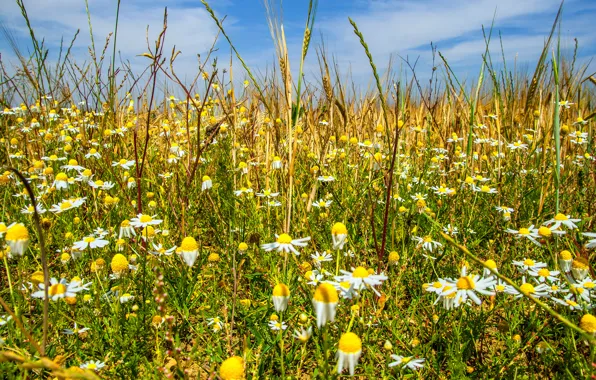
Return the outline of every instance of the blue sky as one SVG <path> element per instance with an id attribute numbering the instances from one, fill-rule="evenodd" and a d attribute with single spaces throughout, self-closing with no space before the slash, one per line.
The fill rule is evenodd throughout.
<path id="1" fill-rule="evenodd" d="M 370 77 L 370 66 L 348 20 L 348 15 L 357 22 L 380 69 L 386 68 L 390 58 L 394 57 L 394 68 L 399 69 L 402 57 L 419 58 L 420 75 L 424 77 L 431 67 L 430 41 L 444 54 L 460 76 L 473 78 L 478 74 L 484 45 L 481 26 L 489 27 L 496 10 L 496 31 L 502 32 L 505 54 L 510 68 L 516 59 L 518 67 L 532 70 L 554 19 L 559 4 L 559 0 L 413 0 L 401 1 L 379 0 L 320 0 L 313 40 L 313 48 L 323 40 L 329 53 L 334 55 L 343 74 L 351 72 L 357 82 L 366 84 Z M 151 42 L 160 30 L 164 7 L 168 6 L 169 20 L 166 51 L 171 51 L 173 44 L 182 52 L 177 61 L 176 71 L 189 77 L 196 72 L 196 53 L 205 54 L 218 30 L 198 0 L 122 0 L 117 48 L 124 58 L 130 60 L 134 68 L 140 70 L 148 59 L 136 56 L 146 51 L 145 35 L 148 26 Z M 273 45 L 267 25 L 264 6 L 261 0 L 213 0 L 209 3 L 219 16 L 227 16 L 224 25 L 243 57 L 253 69 L 263 72 L 275 62 Z M 74 59 L 80 63 L 88 59 L 89 31 L 84 0 L 24 0 L 38 39 L 43 37 L 52 54 L 57 54 L 60 38 L 69 42 L 77 29 L 81 31 L 74 50 Z M 596 14 L 596 1 L 567 0 L 564 9 L 561 46 L 568 49 L 573 47 L 573 39 L 578 38 L 580 62 L 586 62 L 596 54 L 596 29 L 593 24 Z M 297 68 L 304 24 L 308 4 L 307 0 L 293 1 L 285 0 L 283 4 L 284 26 L 287 36 L 293 71 Z M 89 0 L 93 32 L 98 52 L 103 46 L 107 35 L 114 29 L 116 0 Z M 4 4 L 0 22 L 12 32 L 23 52 L 30 49 L 25 24 L 16 3 Z M 319 73 L 314 48 L 307 59 L 306 74 Z M 0 35 L 0 50 L 5 61 L 14 57 L 4 37 Z M 217 45 L 219 58 L 229 57 L 229 48 L 223 39 Z M 493 60 L 500 62 L 500 49 L 497 38 L 492 41 Z M 240 66 L 234 65 L 235 75 L 244 75 Z M 592 64 L 589 70 L 596 71 L 596 65 Z"/>

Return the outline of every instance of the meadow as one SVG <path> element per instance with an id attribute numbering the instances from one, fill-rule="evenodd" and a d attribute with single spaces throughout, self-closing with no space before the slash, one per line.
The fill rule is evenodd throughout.
<path id="1" fill-rule="evenodd" d="M 570 54 L 561 53 L 559 31 L 562 20 L 560 9 L 533 71 L 517 72 L 515 63 L 488 49 L 488 41 L 500 38 L 490 27 L 485 29 L 487 48 L 474 81 L 460 79 L 440 51 L 433 50 L 437 65 L 423 82 L 411 62 L 404 62 L 405 71 L 379 70 L 356 23 L 349 19 L 371 66 L 371 85 L 358 90 L 324 48 L 311 41 L 318 1 L 309 2 L 300 62 L 290 62 L 283 28 L 274 3 L 265 1 L 278 62 L 271 71 L 257 76 L 246 64 L 208 3 L 202 1 L 219 29 L 219 51 L 229 51 L 229 64 L 209 53 L 200 57 L 195 78 L 182 81 L 176 71 L 177 52 L 163 49 L 168 23 L 166 11 L 162 33 L 146 47 L 146 70 L 139 74 L 117 59 L 117 25 L 103 45 L 90 46 L 90 57 L 83 63 L 71 59 L 71 44 L 65 43 L 56 62 L 47 61 L 47 49 L 29 21 L 25 4 L 17 0 L 31 34 L 31 55 L 18 52 L 16 65 L 0 60 L 0 198 L 0 377 L 12 379 L 183 378 L 189 379 L 308 378 L 590 378 L 595 371 L 596 317 L 596 280 L 592 265 L 596 243 L 596 159 L 594 155 L 595 77 Z M 320 77 L 302 75 L 306 56 L 319 63 Z"/>

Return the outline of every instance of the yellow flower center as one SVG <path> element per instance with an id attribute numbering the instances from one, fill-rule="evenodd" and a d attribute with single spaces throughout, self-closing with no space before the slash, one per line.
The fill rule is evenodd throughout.
<path id="1" fill-rule="evenodd" d="M 496 269 L 497 267 L 496 262 L 494 260 L 490 259 L 488 261 L 487 259 L 484 263 L 485 266 L 491 269 Z"/>
<path id="2" fill-rule="evenodd" d="M 321 283 L 317 288 L 314 295 L 313 299 L 318 302 L 327 303 L 337 303 L 339 298 L 337 291 L 334 286 L 328 283 Z"/>
<path id="3" fill-rule="evenodd" d="M 432 237 L 430 236 L 426 236 L 423 238 L 423 242 L 426 243 L 431 243 L 432 241 Z"/>
<path id="4" fill-rule="evenodd" d="M 130 225 L 130 221 L 126 219 L 121 222 L 121 227 L 129 227 Z"/>
<path id="5" fill-rule="evenodd" d="M 93 370 L 97 369 L 97 365 L 94 363 L 91 363 L 87 364 L 87 369 L 89 369 Z"/>
<path id="6" fill-rule="evenodd" d="M 534 260 L 530 259 L 525 259 L 523 263 L 525 265 L 529 267 L 534 266 L 535 264 Z"/>
<path id="7" fill-rule="evenodd" d="M 193 237 L 185 237 L 182 242 L 181 245 L 181 251 L 185 251 L 189 252 L 198 250 L 198 245 L 196 241 Z"/>
<path id="8" fill-rule="evenodd" d="M 53 296 L 65 294 L 67 289 L 65 285 L 61 283 L 56 284 L 51 286 L 50 287 L 48 291 L 48 295 L 53 297 Z"/>
<path id="9" fill-rule="evenodd" d="M 29 236 L 28 231 L 25 226 L 19 223 L 20 224 L 16 224 L 8 229 L 5 237 L 6 241 L 14 241 L 29 240 Z"/>
<path id="10" fill-rule="evenodd" d="M 97 150 L 92 148 L 89 153 L 92 154 L 96 154 L 97 152 Z"/>
<path id="11" fill-rule="evenodd" d="M 581 318 L 580 323 L 580 327 L 584 330 L 589 333 L 596 333 L 596 317 L 590 314 L 586 314 Z"/>
<path id="12" fill-rule="evenodd" d="M 124 271 L 128 269 L 129 264 L 127 259 L 124 255 L 120 254 L 116 254 L 112 259 L 110 266 L 111 266 L 112 272 L 117 273 L 121 273 Z"/>
<path id="13" fill-rule="evenodd" d="M 351 354 L 356 353 L 361 351 L 362 346 L 362 342 L 360 338 L 355 334 L 351 332 L 349 332 L 342 335 L 339 342 L 339 350 L 345 353 Z"/>
<path id="14" fill-rule="evenodd" d="M 592 282 L 589 281 L 584 283 L 584 287 L 587 289 L 591 289 L 595 287 L 595 284 Z"/>
<path id="15" fill-rule="evenodd" d="M 541 277 L 546 277 L 550 276 L 550 272 L 547 268 L 543 268 L 538 271 L 538 275 Z"/>
<path id="16" fill-rule="evenodd" d="M 348 230 L 346 227 L 346 225 L 340 222 L 336 222 L 331 229 L 331 234 L 334 235 L 346 235 L 348 234 Z"/>
<path id="17" fill-rule="evenodd" d="M 95 239 L 94 237 L 93 237 L 86 237 L 82 240 L 87 243 L 91 243 L 96 240 Z"/>
<path id="18" fill-rule="evenodd" d="M 560 252 L 560 256 L 562 260 L 569 261 L 567 260 L 572 260 L 572 256 L 571 252 L 567 250 L 564 250 Z"/>
<path id="19" fill-rule="evenodd" d="M 490 187 L 486 185 L 484 185 L 481 187 L 481 191 L 484 192 L 488 192 L 490 191 Z"/>
<path id="20" fill-rule="evenodd" d="M 530 233 L 529 229 L 525 228 L 520 228 L 518 232 L 518 234 L 523 235 L 529 235 Z"/>
<path id="21" fill-rule="evenodd" d="M 103 186 L 104 184 L 105 183 L 101 180 L 97 180 L 93 183 L 95 183 L 95 185 L 99 186 Z"/>
<path id="22" fill-rule="evenodd" d="M 66 181 L 68 180 L 68 176 L 64 173 L 60 172 L 62 173 L 58 173 L 55 178 L 57 182 L 58 181 Z"/>
<path id="23" fill-rule="evenodd" d="M 284 284 L 282 283 L 280 283 L 276 285 L 273 290 L 273 296 L 282 297 L 289 297 L 290 295 L 290 291 L 288 287 Z"/>
<path id="24" fill-rule="evenodd" d="M 240 380 L 244 378 L 244 361 L 241 357 L 233 356 L 224 361 L 221 366 L 219 371 L 220 377 L 224 380 Z"/>
<path id="25" fill-rule="evenodd" d="M 353 271 L 352 276 L 352 277 L 357 278 L 365 278 L 369 277 L 369 273 L 367 269 L 361 266 L 359 266 Z"/>
<path id="26" fill-rule="evenodd" d="M 68 209 L 72 207 L 72 205 L 69 201 L 65 201 L 60 204 L 60 209 L 63 210 Z"/>
<path id="27" fill-rule="evenodd" d="M 280 235 L 279 235 L 276 241 L 277 243 L 282 244 L 291 244 L 292 240 L 292 239 L 290 236 L 290 235 L 284 233 Z"/>
<path id="28" fill-rule="evenodd" d="M 586 270 L 590 268 L 589 267 L 586 260 L 582 258 L 577 258 L 579 259 L 573 260 L 572 264 L 572 268 L 578 269 L 582 269 Z"/>
<path id="29" fill-rule="evenodd" d="M 141 223 L 147 223 L 152 221 L 153 220 L 151 216 L 142 214 L 139 219 Z"/>
<path id="30" fill-rule="evenodd" d="M 122 165 L 126 164 L 127 162 L 127 160 L 125 159 L 120 159 L 119 164 Z"/>
<path id="31" fill-rule="evenodd" d="M 547 237 L 552 235 L 552 231 L 547 227 L 545 226 L 541 226 L 538 231 L 539 235 L 544 236 L 542 237 Z"/>
<path id="32" fill-rule="evenodd" d="M 403 357 L 401 362 L 402 364 L 406 364 L 411 361 L 411 357 Z"/>
<path id="33" fill-rule="evenodd" d="M 442 284 L 439 282 L 434 282 L 432 285 L 433 287 L 438 289 L 441 288 L 442 288 Z"/>
<path id="34" fill-rule="evenodd" d="M 456 284 L 458 289 L 466 290 L 470 290 L 475 289 L 475 284 L 473 280 L 470 276 L 464 276 L 459 278 Z"/>
<path id="35" fill-rule="evenodd" d="M 568 220 L 568 217 L 563 214 L 559 213 L 553 218 L 557 221 L 564 221 Z"/>
<path id="36" fill-rule="evenodd" d="M 525 283 L 521 285 L 520 288 L 523 294 L 528 295 L 530 295 L 534 293 L 535 291 L 535 289 L 533 285 L 529 283 Z"/>

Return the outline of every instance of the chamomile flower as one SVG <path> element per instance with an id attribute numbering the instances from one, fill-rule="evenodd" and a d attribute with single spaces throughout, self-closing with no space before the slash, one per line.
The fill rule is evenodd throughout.
<path id="1" fill-rule="evenodd" d="M 339 299 L 338 293 L 335 287 L 329 283 L 324 282 L 319 284 L 315 291 L 312 301 L 316 316 L 317 322 L 317 327 L 320 328 L 324 326 L 328 322 L 333 322 L 336 314 L 336 309 Z"/>
<path id="2" fill-rule="evenodd" d="M 382 273 L 377 275 L 363 267 L 361 266 L 356 268 L 352 268 L 352 273 L 344 270 L 339 271 L 344 275 L 336 276 L 335 279 L 338 282 L 347 282 L 351 284 L 354 289 L 358 292 L 367 287 L 369 287 L 376 294 L 380 296 L 380 294 L 374 287 L 383 284 L 381 283 L 389 278 Z"/>
<path id="3" fill-rule="evenodd" d="M 47 211 L 41 204 L 37 203 L 35 208 L 31 205 L 28 206 L 23 208 L 21 211 L 22 214 L 34 214 L 34 213 L 36 210 L 38 214 L 42 214 L 46 212 Z"/>
<path id="4" fill-rule="evenodd" d="M 413 236 L 412 238 L 417 244 L 418 242 L 417 247 L 419 248 L 423 248 L 423 249 L 432 253 L 435 248 L 443 247 L 442 246 L 441 242 L 434 241 L 430 235 L 428 235 L 423 237 Z"/>
<path id="5" fill-rule="evenodd" d="M 213 185 L 212 180 L 209 176 L 206 175 L 202 177 L 202 181 L 201 190 L 204 191 L 205 191 L 212 188 Z"/>
<path id="6" fill-rule="evenodd" d="M 11 257 L 15 255 L 22 256 L 26 250 L 30 241 L 28 229 L 21 223 L 13 223 L 6 228 L 5 240 L 10 248 L 9 257 Z"/>
<path id="7" fill-rule="evenodd" d="M 354 333 L 348 332 L 341 335 L 339 342 L 336 357 L 338 361 L 337 366 L 337 370 L 339 374 L 345 369 L 347 369 L 352 377 L 355 372 L 355 368 L 362 352 L 362 340 Z"/>
<path id="8" fill-rule="evenodd" d="M 526 282 L 525 275 L 522 279 L 522 283 L 520 286 L 521 292 L 511 286 L 507 285 L 505 292 L 512 295 L 516 298 L 521 298 L 525 295 L 526 296 L 533 296 L 534 298 L 549 297 L 550 295 L 550 288 L 547 284 L 541 283 L 535 286 L 531 282 Z"/>
<path id="9" fill-rule="evenodd" d="M 323 209 L 329 208 L 331 206 L 332 202 L 331 200 L 327 200 L 321 199 L 312 203 L 313 207 Z"/>
<path id="10" fill-rule="evenodd" d="M 391 355 L 391 359 L 395 360 L 388 365 L 390 367 L 394 367 L 398 366 L 402 368 L 408 368 L 413 371 L 417 370 L 424 367 L 424 363 L 425 359 L 421 358 L 417 359 L 411 356 Z"/>
<path id="11" fill-rule="evenodd" d="M 105 363 L 103 362 L 91 360 L 81 364 L 80 368 L 91 370 L 96 372 L 102 369 L 105 365 Z"/>
<path id="12" fill-rule="evenodd" d="M 270 320 L 268 323 L 269 326 L 272 331 L 275 331 L 286 330 L 288 326 L 287 325 L 285 322 L 281 322 L 278 320 Z"/>
<path id="13" fill-rule="evenodd" d="M 521 273 L 524 273 L 528 271 L 532 271 L 536 272 L 543 268 L 547 268 L 547 264 L 543 262 L 535 261 L 532 259 L 526 258 L 522 261 L 513 261 L 513 263 Z"/>
<path id="14" fill-rule="evenodd" d="M 83 198 L 78 198 L 64 199 L 60 202 L 54 205 L 50 208 L 50 212 L 57 214 L 76 208 L 80 207 L 81 205 L 85 203 L 86 199 L 85 197 Z"/>
<path id="15" fill-rule="evenodd" d="M 294 253 L 297 257 L 301 253 L 297 251 L 295 247 L 304 247 L 308 244 L 306 243 L 312 238 L 308 237 L 297 239 L 292 239 L 291 236 L 283 232 L 280 236 L 276 234 L 276 241 L 272 243 L 262 244 L 261 248 L 268 252 L 274 250 L 279 252 Z"/>
<path id="16" fill-rule="evenodd" d="M 544 225 L 548 226 L 552 224 L 552 230 L 558 229 L 562 225 L 569 229 L 573 230 L 578 228 L 575 223 L 580 222 L 582 219 L 573 219 L 570 215 L 566 215 L 558 213 L 554 218 L 545 222 Z"/>
<path id="17" fill-rule="evenodd" d="M 596 248 L 596 233 L 588 232 L 586 232 L 582 234 L 584 236 L 590 238 L 586 243 L 585 246 L 588 249 L 592 248 Z"/>
<path id="18" fill-rule="evenodd" d="M 333 249 L 343 249 L 343 248 L 347 241 L 347 229 L 345 225 L 340 222 L 336 222 L 332 227 L 331 234 L 332 232 Z"/>
<path id="19" fill-rule="evenodd" d="M 73 248 L 82 251 L 88 248 L 93 249 L 98 248 L 102 248 L 109 244 L 109 241 L 104 239 L 98 238 L 92 235 L 90 235 L 85 237 L 81 240 L 74 243 Z"/>
<path id="20" fill-rule="evenodd" d="M 219 317 L 215 316 L 217 317 L 207 318 L 208 326 L 212 326 L 213 331 L 216 332 L 221 331 L 223 328 L 224 324 L 222 320 Z"/>
<path id="21" fill-rule="evenodd" d="M 303 343 L 307 342 L 310 338 L 312 335 L 312 326 L 310 326 L 306 329 L 302 326 L 300 331 L 296 330 L 294 330 L 294 332 L 293 337 Z"/>
<path id="22" fill-rule="evenodd" d="M 50 286 L 48 289 L 48 296 L 52 301 L 56 301 L 63 298 L 74 298 L 79 291 L 85 290 L 85 287 L 82 287 L 80 282 L 76 281 L 70 282 L 63 278 L 59 281 L 55 278 L 50 278 Z M 45 287 L 43 282 L 37 285 L 39 289 L 31 294 L 31 297 L 36 298 L 45 298 Z"/>
<path id="23" fill-rule="evenodd" d="M 320 253 L 318 252 L 314 253 L 316 254 L 311 254 L 311 258 L 312 258 L 316 267 L 319 268 L 321 267 L 321 263 L 326 262 L 333 261 L 332 255 L 325 251 Z"/>
<path id="24" fill-rule="evenodd" d="M 144 228 L 148 226 L 152 226 L 160 224 L 163 220 L 155 219 L 157 217 L 144 214 L 138 214 L 137 217 L 131 219 L 130 222 L 131 225 L 136 228 Z"/>
<path id="25" fill-rule="evenodd" d="M 553 282 L 558 280 L 559 271 L 551 271 L 547 268 L 543 268 L 530 270 L 529 269 L 527 273 L 531 276 L 537 278 L 538 281 L 542 283 L 546 282 L 547 279 L 549 282 Z"/>
<path id="26" fill-rule="evenodd" d="M 69 335 L 74 335 L 83 334 L 91 329 L 89 328 L 79 328 L 76 322 L 75 321 L 74 326 L 72 329 L 64 329 L 63 332 L 64 334 Z"/>
<path id="27" fill-rule="evenodd" d="M 288 287 L 284 283 L 279 283 L 274 287 L 273 292 L 272 299 L 276 312 L 282 312 L 286 310 L 290 296 L 290 291 Z"/>
<path id="28" fill-rule="evenodd" d="M 534 229 L 534 225 L 529 226 L 531 227 L 525 228 L 520 228 L 519 230 L 507 229 L 506 228 L 506 232 L 507 232 L 514 235 L 517 239 L 526 238 L 536 245 L 541 247 L 541 244 L 536 240 L 539 238 L 538 231 Z"/>
<path id="29" fill-rule="evenodd" d="M 198 256 L 199 252 L 199 247 L 196 241 L 193 237 L 185 237 L 182 242 L 178 250 L 183 260 L 189 267 L 193 266 Z"/>
<path id="30" fill-rule="evenodd" d="M 135 161 L 133 160 L 120 159 L 119 161 L 113 161 L 112 163 L 112 167 L 119 167 L 126 170 L 130 170 L 130 169 L 135 163 Z"/>
<path id="31" fill-rule="evenodd" d="M 450 281 L 450 285 L 449 289 L 443 289 L 440 296 L 448 296 L 455 293 L 455 307 L 465 304 L 468 299 L 469 298 L 479 306 L 482 302 L 477 293 L 487 296 L 491 296 L 496 293 L 492 290 L 496 282 L 496 280 L 492 277 L 483 278 L 478 275 L 467 275 L 467 267 L 464 265 L 461 270 L 459 279 Z"/>

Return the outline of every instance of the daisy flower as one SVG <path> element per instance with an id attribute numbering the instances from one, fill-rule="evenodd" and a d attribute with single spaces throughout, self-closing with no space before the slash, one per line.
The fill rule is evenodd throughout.
<path id="1" fill-rule="evenodd" d="M 268 322 L 268 324 L 271 330 L 274 331 L 286 330 L 288 326 L 287 325 L 285 322 L 281 322 L 277 320 L 272 320 Z"/>
<path id="2" fill-rule="evenodd" d="M 581 219 L 573 219 L 569 216 L 571 215 L 566 215 L 559 213 L 558 213 L 554 218 L 545 222 L 544 225 L 548 226 L 553 223 L 552 229 L 557 229 L 562 225 L 563 225 L 569 229 L 576 229 L 578 228 L 576 224 L 574 224 L 581 221 Z"/>
<path id="3" fill-rule="evenodd" d="M 347 332 L 342 335 L 339 341 L 336 357 L 338 361 L 337 366 L 337 370 L 339 375 L 344 369 L 348 369 L 351 376 L 354 376 L 355 368 L 362 352 L 362 341 L 357 335 L 351 332 Z"/>
<path id="4" fill-rule="evenodd" d="M 408 357 L 397 355 L 391 355 L 391 358 L 396 361 L 390 363 L 388 366 L 391 367 L 399 366 L 403 368 L 408 368 L 411 370 L 415 371 L 423 367 L 425 359 L 424 358 L 416 359 L 412 356 Z"/>
<path id="5" fill-rule="evenodd" d="M 331 284 L 326 282 L 320 284 L 315 291 L 312 301 L 316 316 L 317 322 L 317 327 L 320 328 L 324 326 L 328 322 L 333 322 L 336 314 L 336 309 L 339 299 L 338 293 L 335 287 Z"/>
<path id="6" fill-rule="evenodd" d="M 308 237 L 297 239 L 292 239 L 289 234 L 283 233 L 280 235 L 276 235 L 276 241 L 272 243 L 262 244 L 261 248 L 268 252 L 275 250 L 279 252 L 283 251 L 287 253 L 292 252 L 297 256 L 301 254 L 294 247 L 304 247 L 308 244 L 306 243 L 312 238 Z"/>
<path id="7" fill-rule="evenodd" d="M 309 340 L 312 335 L 312 326 L 309 326 L 307 330 L 303 327 L 302 326 L 300 331 L 296 330 L 294 332 L 293 337 L 303 343 L 304 343 Z"/>
<path id="8" fill-rule="evenodd" d="M 460 278 L 456 281 L 450 281 L 450 289 L 444 289 L 441 293 L 442 296 L 448 296 L 454 293 L 456 293 L 454 306 L 457 307 L 466 302 L 469 297 L 474 302 L 479 306 L 482 302 L 475 292 L 488 296 L 496 295 L 492 289 L 496 282 L 494 278 L 490 277 L 486 278 L 482 278 L 478 275 L 467 275 L 467 266 L 462 266 Z"/>
<path id="9" fill-rule="evenodd" d="M 321 199 L 312 203 L 313 207 L 325 209 L 325 208 L 329 208 L 331 206 L 332 202 L 331 200 L 327 200 Z"/>
<path id="10" fill-rule="evenodd" d="M 582 234 L 582 235 L 586 237 L 591 238 L 586 242 L 585 247 L 589 249 L 592 248 L 596 248 L 596 233 L 586 232 Z"/>
<path id="11" fill-rule="evenodd" d="M 109 242 L 110 241 L 99 238 L 94 237 L 96 236 L 90 235 L 81 240 L 74 243 L 73 248 L 82 251 L 86 249 L 88 247 L 92 249 L 98 248 L 102 248 L 109 244 Z"/>
<path id="12" fill-rule="evenodd" d="M 50 278 L 50 286 L 48 290 L 48 296 L 52 301 L 56 301 L 62 298 L 74 298 L 79 291 L 85 290 L 85 287 L 82 287 L 80 281 L 74 281 L 69 283 L 66 279 L 62 278 L 59 282 L 56 278 Z M 36 291 L 31 294 L 31 297 L 36 298 L 45 298 L 45 288 L 44 283 L 40 283 L 38 286 L 40 290 Z"/>
<path id="13" fill-rule="evenodd" d="M 144 214 L 138 214 L 136 218 L 131 218 L 130 223 L 133 227 L 138 228 L 144 228 L 148 226 L 159 225 L 162 221 L 163 220 L 155 219 L 156 215 L 152 216 Z"/>
<path id="14" fill-rule="evenodd" d="M 419 249 L 420 247 L 432 253 L 435 248 L 442 247 L 442 244 L 436 241 L 432 240 L 432 236 L 428 235 L 423 237 L 413 236 L 412 239 L 419 244 L 417 246 Z"/>
<path id="15" fill-rule="evenodd" d="M 383 284 L 381 283 L 389 278 L 382 273 L 377 276 L 362 266 L 356 268 L 352 268 L 352 273 L 344 270 L 339 271 L 344 274 L 342 275 L 334 277 L 337 282 L 349 282 L 356 291 L 360 291 L 368 286 L 380 297 L 380 294 L 374 287 L 378 285 Z"/>
<path id="16" fill-rule="evenodd" d="M 539 268 L 541 269 L 528 270 L 528 274 L 533 277 L 537 278 L 539 282 L 543 283 L 547 280 L 551 282 L 557 281 L 558 280 L 557 276 L 558 276 L 560 272 L 558 271 L 550 271 L 549 269 L 545 268 Z"/>
<path id="17" fill-rule="evenodd" d="M 214 332 L 218 332 L 219 331 L 223 328 L 224 324 L 222 320 L 219 317 L 215 316 L 217 317 L 207 318 L 208 326 L 212 326 Z"/>
<path id="18" fill-rule="evenodd" d="M 347 230 L 346 225 L 340 222 L 336 222 L 332 227 L 331 234 L 332 232 L 333 249 L 343 249 L 343 248 L 347 241 Z"/>
<path id="19" fill-rule="evenodd" d="M 42 205 L 38 203 L 35 208 L 31 205 L 28 206 L 23 208 L 21 211 L 22 214 L 33 214 L 36 210 L 38 214 L 42 214 L 46 212 L 47 211 Z"/>
<path id="20" fill-rule="evenodd" d="M 21 223 L 14 223 L 6 227 L 5 241 L 10 248 L 9 257 L 11 257 L 14 255 L 22 256 L 26 250 L 28 246 L 30 240 L 28 231 L 26 227 Z"/>
<path id="21" fill-rule="evenodd" d="M 290 291 L 288 287 L 284 283 L 279 283 L 274 287 L 273 292 L 272 299 L 276 312 L 280 313 L 286 310 L 290 296 Z"/>
<path id="22" fill-rule="evenodd" d="M 317 179 L 322 182 L 330 182 L 335 181 L 335 178 L 332 176 L 319 176 Z"/>
<path id="23" fill-rule="evenodd" d="M 256 192 L 256 196 L 260 197 L 271 198 L 276 197 L 280 194 L 277 192 L 271 192 L 270 188 L 266 190 L 261 191 L 263 192 L 257 193 Z"/>
<path id="24" fill-rule="evenodd" d="M 105 363 L 103 362 L 90 360 L 80 366 L 80 368 L 87 369 L 95 371 L 99 371 L 101 369 L 105 366 Z"/>
<path id="25" fill-rule="evenodd" d="M 506 228 L 506 232 L 507 232 L 514 235 L 518 239 L 522 238 L 526 238 L 538 246 L 542 245 L 535 239 L 539 238 L 538 231 L 534 229 L 534 225 L 532 225 L 528 228 L 520 228 L 519 230 L 507 229 Z"/>
<path id="26" fill-rule="evenodd" d="M 60 202 L 59 203 L 54 205 L 53 204 L 49 211 L 58 214 L 71 209 L 80 207 L 81 205 L 85 203 L 86 199 L 85 197 L 83 198 L 65 199 Z"/>
<path id="27" fill-rule="evenodd" d="M 185 237 L 182 242 L 180 247 L 178 249 L 180 255 L 184 261 L 189 267 L 193 266 L 198 256 L 199 252 L 199 247 L 196 241 L 193 237 Z"/>
<path id="28" fill-rule="evenodd" d="M 547 268 L 547 264 L 543 262 L 538 262 L 528 258 L 526 258 L 522 261 L 513 261 L 513 263 L 518 269 L 521 273 L 524 273 L 531 270 L 532 271 L 536 272 L 543 268 Z"/>
<path id="29" fill-rule="evenodd" d="M 123 169 L 128 170 L 135 164 L 135 161 L 133 160 L 120 159 L 119 161 L 113 161 L 112 163 L 112 167 L 119 167 Z"/>
<path id="30" fill-rule="evenodd" d="M 89 328 L 79 328 L 76 322 L 75 321 L 73 329 L 64 329 L 63 332 L 64 334 L 69 335 L 82 334 L 91 329 Z"/>
<path id="31" fill-rule="evenodd" d="M 57 190 L 64 190 L 68 189 L 69 183 L 69 179 L 68 175 L 62 172 L 59 172 L 55 177 L 55 179 L 52 186 Z"/>
<path id="32" fill-rule="evenodd" d="M 544 283 L 535 286 L 529 282 L 526 282 L 525 275 L 522 279 L 522 284 L 520 285 L 521 293 L 513 287 L 508 285 L 506 287 L 505 292 L 509 294 L 514 295 L 514 298 L 521 298 L 525 295 L 528 296 L 532 296 L 536 298 L 545 297 L 549 297 L 550 293 L 550 287 Z"/>
<path id="33" fill-rule="evenodd" d="M 324 251 L 326 252 L 320 252 L 322 253 L 316 252 L 315 254 L 311 254 L 311 258 L 313 259 L 314 263 L 317 268 L 320 268 L 322 262 L 328 262 L 333 260 L 332 256 L 328 252 Z"/>

